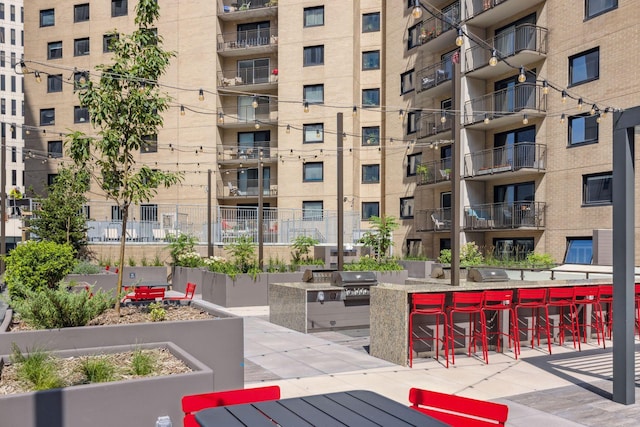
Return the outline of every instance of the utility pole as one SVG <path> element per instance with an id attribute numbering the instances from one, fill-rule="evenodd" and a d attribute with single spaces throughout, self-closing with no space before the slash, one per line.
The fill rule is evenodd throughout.
<path id="1" fill-rule="evenodd" d="M 344 193 L 343 184 L 343 113 L 337 113 L 337 267 L 338 271 L 342 271 L 344 262 L 344 255 L 343 251 L 344 241 L 344 201 L 343 197 Z"/>

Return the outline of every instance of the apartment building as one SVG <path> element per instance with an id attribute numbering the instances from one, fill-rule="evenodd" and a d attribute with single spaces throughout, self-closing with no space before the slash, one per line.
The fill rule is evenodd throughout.
<path id="1" fill-rule="evenodd" d="M 590 263 L 595 243 L 607 245 L 607 233 L 597 231 L 611 228 L 611 109 L 635 106 L 639 86 L 629 54 L 639 41 L 632 28 L 640 16 L 640 6 L 625 0 L 586 0 L 571 3 L 559 0 L 430 0 L 414 15 L 415 1 L 360 0 L 349 2 L 297 0 L 253 0 L 249 2 L 227 1 L 162 2 L 158 30 L 166 48 L 177 53 L 162 83 L 173 99 L 154 148 L 139 154 L 139 161 L 159 168 L 185 171 L 185 182 L 160 194 L 129 217 L 158 222 L 162 204 L 205 205 L 212 196 L 214 207 L 255 209 L 259 204 L 269 211 L 266 242 L 288 243 L 277 228 L 284 211 L 299 211 L 304 230 L 326 228 L 316 234 L 327 243 L 335 242 L 335 222 L 328 219 L 341 207 L 358 215 L 347 242 L 369 226 L 370 215 L 394 215 L 402 226 L 394 233 L 395 253 L 418 253 L 432 257 L 451 245 L 452 218 L 460 218 L 460 243 L 473 242 L 503 258 L 521 258 L 531 251 L 549 253 L 558 261 Z M 26 74 L 27 106 L 24 129 L 32 129 L 25 142 L 35 155 L 27 159 L 26 182 L 43 190 L 53 177 L 64 153 L 60 142 L 69 129 L 91 130 L 73 89 L 75 79 L 91 77 L 96 64 L 109 63 L 108 31 L 132 31 L 135 1 L 85 2 L 34 0 L 25 8 L 25 64 L 39 70 L 43 84 Z M 98 190 L 91 190 L 90 217 L 117 221 L 119 212 L 106 208 Z M 458 196 L 452 198 L 455 168 L 460 176 Z M 343 198 L 338 200 L 338 179 L 343 179 Z M 461 79 L 454 81 L 457 66 Z M 340 157 L 344 168 L 336 170 Z"/>

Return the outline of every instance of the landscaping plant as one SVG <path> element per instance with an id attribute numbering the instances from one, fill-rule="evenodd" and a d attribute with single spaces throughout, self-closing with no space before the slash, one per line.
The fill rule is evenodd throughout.
<path id="1" fill-rule="evenodd" d="M 468 242 L 460 248 L 460 266 L 465 267 L 481 265 L 483 262 L 484 258 L 479 248 L 475 242 Z M 440 253 L 438 260 L 441 264 L 451 264 L 451 249 L 443 249 Z"/>
<path id="2" fill-rule="evenodd" d="M 155 363 L 153 356 L 149 353 L 145 352 L 138 348 L 134 352 L 131 363 L 131 371 L 134 375 L 143 376 L 148 375 L 153 372 Z"/>
<path id="3" fill-rule="evenodd" d="M 189 267 L 200 265 L 191 265 L 195 263 L 189 258 L 196 258 L 192 255 L 195 254 L 200 259 L 200 255 L 195 250 L 195 245 L 197 242 L 197 237 L 186 234 L 180 233 L 177 235 L 171 235 L 167 237 L 169 250 L 173 265 Z M 185 266 L 183 262 L 190 264 Z"/>
<path id="4" fill-rule="evenodd" d="M 14 342 L 12 345 L 12 354 L 10 358 L 12 363 L 19 364 L 18 371 L 18 376 L 21 380 L 32 384 L 35 390 L 43 390 L 62 387 L 64 384 L 63 380 L 58 376 L 56 364 L 54 360 L 49 353 L 41 349 L 34 349 L 25 356 Z"/>
<path id="5" fill-rule="evenodd" d="M 115 376 L 115 366 L 103 359 L 89 357 L 83 359 L 80 365 L 80 369 L 87 383 L 97 383 L 113 381 Z"/>
<path id="6" fill-rule="evenodd" d="M 403 270 L 403 267 L 394 259 L 387 259 L 380 261 L 372 257 L 365 255 L 360 258 L 356 261 L 344 265 L 343 268 L 346 271 L 396 271 Z"/>
<path id="7" fill-rule="evenodd" d="M 359 241 L 361 243 L 368 247 L 372 248 L 374 252 L 377 261 L 381 261 L 387 257 L 387 253 L 393 244 L 391 237 L 393 231 L 399 227 L 399 225 L 395 217 L 391 216 L 385 216 L 381 217 L 375 216 L 371 216 L 370 219 L 372 229 L 366 232 Z"/>
<path id="8" fill-rule="evenodd" d="M 249 236 L 239 236 L 236 240 L 229 244 L 227 249 L 231 255 L 236 266 L 242 273 L 249 273 L 256 274 L 259 272 L 255 258 L 255 245 L 252 238 Z"/>
<path id="9" fill-rule="evenodd" d="M 319 242 L 318 240 L 312 237 L 304 235 L 298 235 L 291 244 L 293 251 L 291 252 L 292 258 L 292 264 L 297 265 L 304 265 L 311 264 L 315 263 L 315 260 L 309 256 L 310 248 L 318 244 Z"/>
<path id="10" fill-rule="evenodd" d="M 150 318 L 152 322 L 157 322 L 164 321 L 166 317 L 166 310 L 161 302 L 156 302 L 149 304 L 149 312 Z"/>

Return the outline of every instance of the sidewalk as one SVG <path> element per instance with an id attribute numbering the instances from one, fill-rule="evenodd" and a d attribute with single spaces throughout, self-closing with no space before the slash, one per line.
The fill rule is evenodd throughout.
<path id="1" fill-rule="evenodd" d="M 404 404 L 408 404 L 408 392 L 411 386 L 507 404 L 510 409 L 508 426 L 528 426 L 545 424 L 549 426 L 636 426 L 640 417 L 640 403 L 625 406 L 612 402 L 610 398 L 612 384 L 611 343 L 607 341 L 607 349 L 598 348 L 595 344 L 583 346 L 583 352 L 574 351 L 572 347 L 553 346 L 554 355 L 549 355 L 541 350 L 523 346 L 521 357 L 516 361 L 511 351 L 501 354 L 490 352 L 488 366 L 480 358 L 456 356 L 456 364 L 448 369 L 433 359 L 414 359 L 414 368 L 399 366 L 367 355 L 368 330 L 326 332 L 303 334 L 268 323 L 268 307 L 223 308 L 215 306 L 220 310 L 244 317 L 245 361 L 245 383 L 246 387 L 276 384 L 280 386 L 283 398 L 356 389 L 366 389 L 379 393 Z M 636 364 L 640 359 L 637 352 Z"/>

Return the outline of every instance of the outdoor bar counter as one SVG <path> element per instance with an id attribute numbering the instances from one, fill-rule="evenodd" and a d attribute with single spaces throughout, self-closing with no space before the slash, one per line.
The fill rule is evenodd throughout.
<path id="1" fill-rule="evenodd" d="M 448 303 L 453 292 L 468 291 L 480 291 L 492 289 L 514 289 L 514 299 L 517 299 L 517 290 L 521 288 L 564 287 L 613 284 L 611 279 L 556 280 L 530 281 L 513 280 L 501 282 L 475 282 L 460 280 L 460 286 L 451 286 L 449 279 L 409 279 L 405 285 L 389 284 L 381 283 L 371 288 L 370 311 L 370 355 L 404 366 L 408 365 L 408 354 L 409 342 L 408 335 L 411 294 L 416 293 L 446 293 Z"/>

